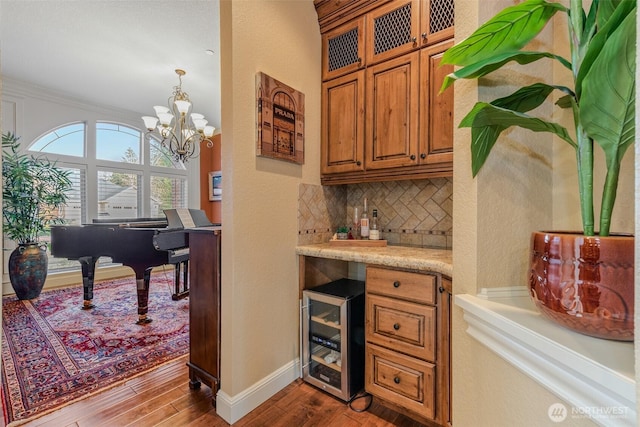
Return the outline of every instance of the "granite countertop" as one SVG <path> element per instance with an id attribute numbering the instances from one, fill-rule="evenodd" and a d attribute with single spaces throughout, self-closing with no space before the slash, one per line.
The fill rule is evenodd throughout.
<path id="1" fill-rule="evenodd" d="M 436 272 L 451 277 L 453 272 L 452 259 L 452 251 L 443 249 L 432 249 L 415 247 L 399 246 L 373 247 L 344 247 L 333 246 L 328 243 L 296 246 L 296 254 L 300 255 L 364 263 L 368 264 Z"/>

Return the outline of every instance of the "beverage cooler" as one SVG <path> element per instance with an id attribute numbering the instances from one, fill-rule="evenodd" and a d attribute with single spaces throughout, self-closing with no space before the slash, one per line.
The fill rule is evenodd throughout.
<path id="1" fill-rule="evenodd" d="M 364 334 L 364 300 L 365 282 L 349 279 L 341 279 L 311 289 L 303 290 L 303 296 L 301 317 L 302 331 L 301 344 L 303 380 L 347 402 L 364 387 L 364 365 L 365 361 L 364 348 L 365 339 Z"/>

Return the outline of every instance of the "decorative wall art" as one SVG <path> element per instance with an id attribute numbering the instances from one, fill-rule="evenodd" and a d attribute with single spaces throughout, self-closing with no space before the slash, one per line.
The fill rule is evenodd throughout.
<path id="1" fill-rule="evenodd" d="M 222 184 L 221 180 L 222 178 L 221 171 L 208 172 L 209 180 L 209 201 L 218 201 L 222 199 Z"/>
<path id="2" fill-rule="evenodd" d="M 256 75 L 256 86 L 257 156 L 266 157 L 288 161 L 300 164 L 304 164 L 304 94 L 259 71 Z"/>

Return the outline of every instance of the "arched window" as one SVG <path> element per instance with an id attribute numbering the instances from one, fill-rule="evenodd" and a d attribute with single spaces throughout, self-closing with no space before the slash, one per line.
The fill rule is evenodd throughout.
<path id="1" fill-rule="evenodd" d="M 159 141 L 152 138 L 146 139 L 143 131 L 127 125 L 108 121 L 98 121 L 89 123 L 79 122 L 63 125 L 46 133 L 28 145 L 28 152 L 37 156 L 43 155 L 63 168 L 71 171 L 73 186 L 63 213 L 65 223 L 73 225 L 89 223 L 96 218 L 155 218 L 164 217 L 163 209 L 187 207 L 188 199 L 188 180 L 187 171 L 183 164 L 175 161 L 173 157 Z M 79 268 L 79 263 L 49 257 L 49 271 L 57 271 L 70 268 Z M 42 236 L 45 242 L 49 236 Z"/>

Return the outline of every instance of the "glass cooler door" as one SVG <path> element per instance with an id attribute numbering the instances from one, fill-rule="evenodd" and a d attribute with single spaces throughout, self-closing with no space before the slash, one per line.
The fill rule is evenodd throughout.
<path id="1" fill-rule="evenodd" d="M 345 320 L 346 308 L 345 300 L 335 297 L 314 294 L 305 292 L 303 311 L 305 307 L 307 316 L 303 315 L 303 377 L 309 382 L 338 397 L 344 398 L 345 388 L 345 377 L 343 367 L 343 349 L 344 332 L 343 324 Z"/>

